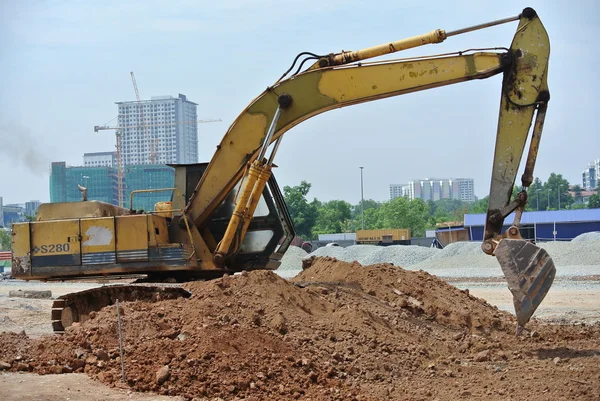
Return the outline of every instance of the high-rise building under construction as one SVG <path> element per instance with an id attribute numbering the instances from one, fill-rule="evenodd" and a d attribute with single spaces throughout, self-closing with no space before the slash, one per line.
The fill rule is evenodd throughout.
<path id="1" fill-rule="evenodd" d="M 198 157 L 197 104 L 188 100 L 185 95 L 179 94 L 177 98 L 170 96 L 153 96 L 150 100 L 117 102 L 118 108 L 118 124 L 121 128 L 122 138 L 122 147 L 121 154 L 123 166 L 145 164 L 198 163 Z"/>

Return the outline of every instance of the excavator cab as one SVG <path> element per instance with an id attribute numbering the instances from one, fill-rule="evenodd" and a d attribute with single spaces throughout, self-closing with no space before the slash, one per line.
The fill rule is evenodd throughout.
<path id="1" fill-rule="evenodd" d="M 271 175 L 265 186 L 245 235 L 239 246 L 239 252 L 227 259 L 224 268 L 233 272 L 248 270 L 262 269 L 275 270 L 279 267 L 281 259 L 294 239 L 295 233 L 294 225 L 275 177 Z M 230 190 L 225 198 L 215 210 L 207 221 L 200 229 L 204 238 L 209 240 L 215 245 L 222 240 L 235 208 L 236 202 L 242 182 L 240 181 Z M 194 192 L 197 184 L 206 170 L 208 163 L 169 165 L 175 168 L 175 177 L 176 187 L 185 188 L 184 199 L 189 199 Z"/>

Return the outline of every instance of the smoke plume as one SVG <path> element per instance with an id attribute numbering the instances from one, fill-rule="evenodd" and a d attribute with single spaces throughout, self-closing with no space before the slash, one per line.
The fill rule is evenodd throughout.
<path id="1" fill-rule="evenodd" d="M 25 127 L 13 124 L 0 124 L 0 156 L 15 165 L 19 165 L 25 167 L 32 173 L 36 175 L 47 174 L 50 160 L 48 156 L 42 152 L 38 136 L 37 138 Z"/>

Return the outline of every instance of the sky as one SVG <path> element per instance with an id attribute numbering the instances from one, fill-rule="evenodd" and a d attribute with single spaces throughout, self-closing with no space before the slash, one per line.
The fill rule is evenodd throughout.
<path id="1" fill-rule="evenodd" d="M 100 1 L 0 0 L 0 195 L 6 204 L 37 200 L 48 203 L 50 162 L 59 161 L 81 166 L 83 153 L 115 150 L 114 131 L 93 132 L 94 125 L 116 124 L 117 101 L 136 100 L 129 71 L 134 72 L 141 97 L 184 94 L 198 105 L 198 118 L 223 120 L 199 125 L 199 161 L 208 161 L 230 124 L 255 97 L 280 77 L 300 51 L 322 54 L 363 48 L 440 29 L 448 31 L 519 14 L 525 6 L 535 8 L 549 34 L 551 46 L 548 80 L 551 97 L 534 175 L 545 181 L 552 172 L 560 173 L 573 184 L 581 184 L 581 173 L 591 160 L 600 158 L 600 138 L 594 121 L 596 110 L 594 93 L 600 93 L 597 71 L 600 62 L 598 48 L 600 4 L 594 1 L 515 1 L 485 2 L 465 0 L 442 2 L 328 0 L 246 0 L 196 1 L 190 0 Z M 364 198 L 382 201 L 389 199 L 389 186 L 427 177 L 445 178 L 474 177 L 476 195 L 481 198 L 489 192 L 502 75 L 333 110 L 311 118 L 286 133 L 277 154 L 275 175 L 281 187 L 307 181 L 312 185 L 309 195 L 324 201 L 340 199 L 356 204 L 361 198 L 360 165 L 363 169 Z M 449 38 L 444 43 L 411 49 L 393 57 L 425 56 L 474 48 L 509 47 L 518 22 L 511 23 Z"/>

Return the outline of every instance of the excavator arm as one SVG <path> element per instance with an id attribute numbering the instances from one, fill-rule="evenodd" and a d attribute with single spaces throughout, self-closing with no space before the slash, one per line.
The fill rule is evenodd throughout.
<path id="1" fill-rule="evenodd" d="M 338 108 L 503 74 L 499 115 L 483 249 L 488 254 L 497 256 L 514 297 L 520 331 L 544 297 L 554 277 L 554 266 L 547 254 L 532 244 L 527 243 L 519 236 L 518 221 L 527 199 L 525 190 L 512 202 L 511 195 L 532 123 L 536 119 L 522 181 L 523 188 L 527 188 L 531 183 L 549 95 L 546 79 L 549 55 L 549 38 L 534 9 L 527 8 L 517 16 L 452 32 L 438 30 L 419 36 L 358 51 L 319 56 L 311 53 L 302 53 L 315 64 L 285 79 L 281 79 L 254 99 L 229 128 L 189 200 L 184 212 L 187 219 L 201 231 L 211 215 L 235 186 L 242 180 L 232 217 L 222 240 L 202 253 L 213 255 L 214 266 L 221 267 L 238 251 L 261 194 L 270 175 L 274 157 L 283 135 L 296 125 L 316 115 Z M 450 36 L 516 20 L 518 25 L 510 48 L 479 49 L 457 53 L 407 59 L 369 62 L 363 60 L 413 47 L 440 42 Z M 517 217 L 512 227 L 502 234 L 504 219 L 515 210 Z M 272 145 L 272 150 L 267 158 L 267 152 Z"/>

